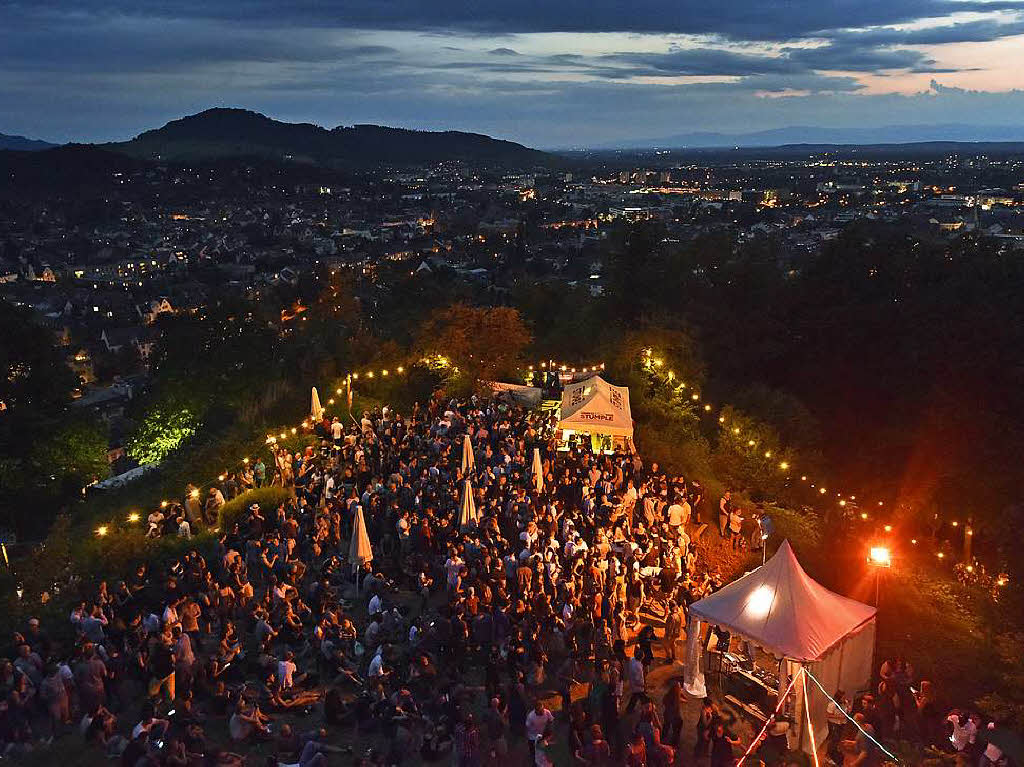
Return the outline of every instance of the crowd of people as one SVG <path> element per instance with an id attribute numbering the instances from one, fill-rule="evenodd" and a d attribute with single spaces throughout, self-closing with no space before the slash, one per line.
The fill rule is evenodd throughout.
<path id="1" fill-rule="evenodd" d="M 28 753 L 71 738 L 127 767 L 200 765 L 329 764 L 402 765 L 446 761 L 464 767 L 503 757 L 529 765 L 732 765 L 745 748 L 728 717 L 707 699 L 690 733 L 684 733 L 684 696 L 678 680 L 657 696 L 647 682 L 652 666 L 675 663 L 688 605 L 722 585 L 690 538 L 702 521 L 741 548 L 739 512 L 728 495 L 713 505 L 699 484 L 667 473 L 635 455 L 556 450 L 551 416 L 476 397 L 464 402 L 435 400 L 403 417 L 385 407 L 347 425 L 326 418 L 313 426 L 314 443 L 295 454 L 280 448 L 203 494 L 193 487 L 148 519 L 149 534 L 186 536 L 220 524 L 217 514 L 226 501 L 250 488 L 277 485 L 290 491 L 275 509 L 252 504 L 237 521 L 220 529 L 213 550 L 190 550 L 164 566 L 143 563 L 126 579 L 95 584 L 51 637 L 35 618 L 14 638 L 8 661 L 0 662 L 0 742 L 6 754 Z M 349 540 L 361 513 L 374 551 L 372 561 L 349 562 Z M 468 478 L 478 519 L 461 525 L 459 511 Z M 532 467 L 536 450 L 542 467 L 540 482 Z M 463 456 L 467 436 L 474 460 Z"/>

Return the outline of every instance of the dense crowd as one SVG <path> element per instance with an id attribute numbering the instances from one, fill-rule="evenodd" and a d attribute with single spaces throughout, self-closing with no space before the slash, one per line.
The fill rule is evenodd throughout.
<path id="1" fill-rule="evenodd" d="M 57 642 L 34 620 L 14 639 L 9 660 L 0 664 L 0 739 L 7 754 L 26 753 L 73 737 L 126 766 L 348 763 L 394 765 L 447 761 L 465 767 L 508 756 L 524 765 L 732 765 L 744 746 L 712 701 L 705 701 L 692 733 L 684 737 L 684 696 L 678 680 L 656 697 L 647 682 L 652 665 L 674 663 L 688 605 L 721 585 L 689 538 L 704 523 L 738 547 L 762 545 L 761 527 L 742 537 L 743 520 L 728 494 L 712 504 L 699 484 L 667 473 L 634 455 L 556 450 L 552 416 L 475 398 L 463 403 L 436 400 L 404 417 L 385 408 L 346 426 L 338 418 L 314 424 L 315 443 L 295 454 L 280 449 L 227 477 L 204 497 L 195 487 L 148 519 L 149 535 L 189 535 L 217 525 L 220 506 L 249 488 L 277 485 L 291 492 L 276 509 L 251 505 L 237 521 L 219 530 L 215 551 L 191 550 L 164 568 L 142 564 L 124 581 L 98 584 L 70 613 L 74 643 Z M 358 514 L 364 518 L 374 553 L 372 561 L 349 562 L 349 544 Z M 836 750 L 869 765 L 878 753 L 845 734 L 837 718 Z M 479 518 L 466 526 L 458 520 L 468 478 Z M 463 454 L 467 435 L 474 455 L 471 468 Z M 758 753 L 771 764 L 767 740 Z M 537 451 L 542 477 L 532 469 Z"/>

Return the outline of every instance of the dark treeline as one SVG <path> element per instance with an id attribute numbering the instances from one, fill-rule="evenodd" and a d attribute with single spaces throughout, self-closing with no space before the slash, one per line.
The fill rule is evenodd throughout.
<path id="1" fill-rule="evenodd" d="M 822 453 L 830 482 L 895 504 L 921 526 L 971 517 L 977 522 L 978 545 L 994 548 L 1012 526 L 1024 452 L 1024 322 L 1024 265 L 1019 254 L 996 240 L 967 234 L 954 241 L 921 239 L 899 226 L 869 223 L 848 228 L 818 255 L 799 261 L 787 260 L 770 237 L 738 245 L 711 234 L 686 243 L 666 242 L 658 224 L 648 224 L 618 232 L 607 256 L 605 294 L 591 310 L 603 326 L 684 329 L 696 339 L 713 399 L 739 404 L 753 414 L 770 418 L 770 401 L 794 397 L 813 413 L 812 428 L 792 431 L 796 449 Z M 579 319 L 565 318 L 571 328 Z"/>

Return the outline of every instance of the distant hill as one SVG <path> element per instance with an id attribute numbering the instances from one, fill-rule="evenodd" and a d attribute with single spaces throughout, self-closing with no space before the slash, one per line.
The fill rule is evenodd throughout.
<path id="1" fill-rule="evenodd" d="M 513 142 L 494 139 L 485 135 L 461 132 L 428 132 L 369 125 L 341 126 L 329 130 L 313 124 L 280 122 L 249 110 L 217 108 L 169 122 L 164 127 L 144 132 L 130 141 L 103 145 L 108 149 L 137 158 L 187 161 L 248 156 L 290 160 L 336 167 L 364 167 L 382 165 L 415 165 L 454 160 L 491 164 L 520 166 L 545 162 L 551 156 Z"/>
<path id="2" fill-rule="evenodd" d="M 0 133 L 0 150 L 25 151 L 39 151 L 52 148 L 58 145 L 43 141 L 16 135 L 9 135 Z"/>
<path id="3" fill-rule="evenodd" d="M 90 194 L 103 194 L 104 190 L 117 184 L 114 173 L 129 173 L 143 165 L 138 160 L 102 149 L 92 145 L 68 144 L 54 147 L 44 151 L 0 152 L 0 178 L 5 182 L 0 184 L 0 199 L 8 195 L 21 199 L 26 194 L 42 193 L 47 194 L 80 193 L 85 189 Z"/>
<path id="4" fill-rule="evenodd" d="M 951 142 L 962 143 L 995 143 L 1024 141 L 1024 126 L 977 126 L 962 124 L 936 124 L 932 125 L 896 125 L 868 128 L 831 128 L 815 126 L 793 126 L 746 133 L 692 132 L 652 139 L 619 141 L 614 146 L 621 148 L 720 148 L 743 147 L 776 147 L 788 145 L 877 145 Z"/>

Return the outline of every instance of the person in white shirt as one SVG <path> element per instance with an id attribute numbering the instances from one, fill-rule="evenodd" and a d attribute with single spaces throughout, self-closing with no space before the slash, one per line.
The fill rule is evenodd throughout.
<path id="1" fill-rule="evenodd" d="M 149 514 L 147 520 L 148 524 L 147 537 L 157 537 L 161 534 L 161 529 L 164 519 L 164 514 L 158 509 Z"/>
<path id="2" fill-rule="evenodd" d="M 692 509 L 691 505 L 688 500 L 684 497 L 681 504 L 682 510 L 682 522 L 683 526 L 688 525 L 692 514 Z"/>
<path id="3" fill-rule="evenodd" d="M 446 561 L 444 566 L 447 577 L 447 583 L 449 591 L 458 590 L 459 586 L 459 575 L 465 562 L 459 557 L 458 552 L 453 549 L 451 555 Z"/>
<path id="4" fill-rule="evenodd" d="M 684 515 L 683 506 L 677 502 L 675 502 L 667 509 L 668 525 L 676 531 L 684 524 Z"/>
<path id="5" fill-rule="evenodd" d="M 970 745 L 975 742 L 977 734 L 977 727 L 974 721 L 965 714 L 958 711 L 953 711 L 946 720 L 952 724 L 952 733 L 950 736 L 950 741 L 957 752 L 962 752 Z"/>
<path id="6" fill-rule="evenodd" d="M 177 602 L 170 602 L 165 608 L 162 615 L 162 621 L 163 625 L 172 627 L 179 624 L 179 617 L 177 611 Z"/>
<path id="7" fill-rule="evenodd" d="M 532 760 L 536 758 L 536 750 L 537 742 L 543 737 L 549 726 L 553 723 L 554 719 L 553 715 L 550 710 L 544 707 L 543 702 L 538 698 L 535 703 L 534 709 L 529 712 L 525 720 L 526 734 L 529 742 Z"/>
<path id="8" fill-rule="evenodd" d="M 379 594 L 374 594 L 369 601 L 368 610 L 369 615 L 372 616 L 381 613 L 383 610 L 382 601 Z"/>
<path id="9" fill-rule="evenodd" d="M 277 676 L 280 689 L 285 690 L 292 688 L 294 685 L 294 676 L 298 666 L 294 662 L 294 651 L 288 650 L 283 659 L 278 662 Z"/>

